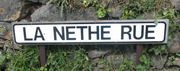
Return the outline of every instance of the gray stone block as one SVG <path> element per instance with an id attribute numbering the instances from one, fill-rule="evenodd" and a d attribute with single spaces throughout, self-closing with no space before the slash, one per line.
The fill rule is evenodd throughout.
<path id="1" fill-rule="evenodd" d="M 17 19 L 19 13 L 22 6 L 21 2 L 18 0 L 1 0 L 0 3 L 0 20 L 2 20 L 7 19 L 5 20 L 9 19 L 7 20 L 13 20 Z"/>
<path id="2" fill-rule="evenodd" d="M 48 5 L 45 5 L 36 10 L 31 16 L 31 20 L 34 21 L 39 21 L 37 22 L 44 21 L 60 21 L 64 20 L 63 16 L 61 16 L 59 9 L 57 9 L 54 5 L 50 4 L 46 4 Z"/>
<path id="3" fill-rule="evenodd" d="M 175 10 L 179 10 L 180 12 L 180 0 L 171 0 L 172 5 L 175 7 Z"/>

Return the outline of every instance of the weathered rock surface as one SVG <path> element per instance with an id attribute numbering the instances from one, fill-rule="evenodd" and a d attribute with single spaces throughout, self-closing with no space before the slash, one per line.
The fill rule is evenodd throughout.
<path id="1" fill-rule="evenodd" d="M 172 42 L 171 43 L 169 50 L 170 53 L 176 53 L 180 52 L 180 32 L 179 34 L 177 33 L 176 33 Z"/>
<path id="2" fill-rule="evenodd" d="M 124 58 L 123 54 L 117 54 L 119 55 L 115 54 L 117 55 L 110 55 L 106 57 L 108 58 L 106 58 L 108 62 L 113 64 L 117 69 L 121 63 L 122 63 Z"/>
<path id="3" fill-rule="evenodd" d="M 39 3 L 45 4 L 50 0 L 25 0 L 28 1 Z"/>
<path id="4" fill-rule="evenodd" d="M 173 65 L 175 65 L 180 66 L 180 58 L 175 58 L 174 63 L 173 61 Z"/>
<path id="5" fill-rule="evenodd" d="M 20 10 L 22 6 L 21 2 L 18 0 L 1 0 L 0 5 L 0 20 L 5 20 L 3 19 L 10 20 L 8 19 L 12 20 L 16 20 L 19 16 Z"/>
<path id="6" fill-rule="evenodd" d="M 95 67 L 97 67 L 98 63 L 100 59 L 101 58 L 96 58 L 91 61 L 92 62 L 92 66 Z"/>
<path id="7" fill-rule="evenodd" d="M 168 67 L 173 66 L 179 66 L 180 68 L 180 58 L 178 57 L 173 57 L 173 59 L 169 59 L 166 65 L 166 66 L 170 66 Z"/>
<path id="8" fill-rule="evenodd" d="M 43 21 L 61 21 L 65 19 L 61 16 L 60 12 L 55 6 L 51 4 L 46 4 L 48 5 L 45 5 L 36 10 L 31 16 L 31 20 L 34 21 L 40 21 L 38 22 Z"/>
<path id="9" fill-rule="evenodd" d="M 31 20 L 34 21 L 56 21 L 71 20 L 97 20 L 98 18 L 96 17 L 96 13 L 95 9 L 91 7 L 83 10 L 77 9 L 71 9 L 67 8 L 65 9 L 64 7 L 63 11 L 62 11 L 54 6 L 55 5 L 50 4 L 46 4 L 48 5 L 45 5 L 36 10 L 31 16 Z"/>
<path id="10" fill-rule="evenodd" d="M 167 55 L 162 56 L 164 55 L 160 56 L 153 56 L 151 60 L 152 60 L 152 64 L 155 68 L 160 69 L 162 69 L 164 66 L 167 60 Z"/>
<path id="11" fill-rule="evenodd" d="M 100 4 L 104 7 L 108 7 L 109 3 L 113 0 L 99 0 Z"/>
<path id="12" fill-rule="evenodd" d="M 154 18 L 155 14 L 154 16 L 155 12 L 149 12 L 145 13 L 135 18 L 140 19 L 154 19 L 155 17 Z"/>
<path id="13" fill-rule="evenodd" d="M 109 17 L 111 17 L 113 19 L 119 19 L 119 18 L 122 14 L 121 6 L 119 6 L 118 2 L 119 4 L 118 0 L 110 0 L 105 2 L 109 2 L 107 4 L 108 10 L 109 8 L 110 12 L 108 12 Z"/>
<path id="14" fill-rule="evenodd" d="M 114 18 L 119 19 L 119 18 L 122 14 L 122 10 L 119 9 L 121 8 L 117 6 L 117 7 L 110 8 L 111 12 L 109 14 L 110 17 Z"/>
<path id="15" fill-rule="evenodd" d="M 175 8 L 175 10 L 176 10 L 180 11 L 180 0 L 171 0 L 172 4 Z"/>
<path id="16" fill-rule="evenodd" d="M 171 67 L 169 68 L 158 69 L 154 69 L 151 71 L 179 71 L 179 68 L 177 67 Z"/>
<path id="17" fill-rule="evenodd" d="M 107 50 L 103 51 L 105 50 L 102 51 L 98 50 L 92 50 L 88 52 L 88 56 L 93 59 L 96 58 L 103 56 L 109 53 L 111 51 Z"/>
<path id="18" fill-rule="evenodd" d="M 179 25 L 180 25 L 180 18 L 176 18 L 175 21 L 176 24 Z"/>
<path id="19" fill-rule="evenodd" d="M 74 10 L 70 9 L 67 9 L 66 13 L 66 17 L 65 15 L 67 21 L 68 20 L 97 20 L 98 19 L 96 15 L 96 12 L 95 8 L 91 7 L 88 8 L 80 10 L 82 9 L 72 9 Z"/>

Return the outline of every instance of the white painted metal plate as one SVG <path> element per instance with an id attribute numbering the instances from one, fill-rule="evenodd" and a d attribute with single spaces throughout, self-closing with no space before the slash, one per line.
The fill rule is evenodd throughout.
<path id="1" fill-rule="evenodd" d="M 168 20 L 120 20 L 108 20 L 104 21 L 71 21 L 51 22 L 34 22 L 14 23 L 13 25 L 13 29 L 14 39 L 16 43 L 23 44 L 67 44 L 65 45 L 72 44 L 109 44 L 107 43 L 114 44 L 154 44 L 165 43 L 167 42 L 168 24 Z"/>

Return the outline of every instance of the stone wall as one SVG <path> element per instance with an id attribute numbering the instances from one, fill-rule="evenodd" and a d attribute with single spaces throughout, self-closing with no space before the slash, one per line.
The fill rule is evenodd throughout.
<path id="1" fill-rule="evenodd" d="M 57 8 L 56 5 L 50 3 L 51 0 L 1 0 L 0 3 L 0 20 L 18 22 L 39 22 L 52 21 L 50 22 L 59 21 L 79 20 L 101 20 L 101 18 L 98 18 L 97 15 L 96 11 L 98 11 L 93 7 L 80 7 L 82 6 L 81 1 L 77 0 L 78 1 L 74 0 L 71 1 L 75 1 L 67 7 L 61 8 Z M 98 70 L 103 69 L 103 65 L 102 65 L 98 62 L 100 57 L 104 57 L 109 61 L 118 66 L 122 61 L 125 57 L 133 61 L 135 61 L 136 56 L 135 49 L 135 45 L 93 45 L 95 46 L 90 46 L 87 53 L 88 53 L 89 58 L 91 58 L 94 65 L 94 70 L 100 71 Z M 175 32 L 174 35 L 173 41 L 167 43 L 171 43 L 169 46 L 169 53 L 165 55 L 157 56 L 152 56 L 151 61 L 152 59 L 152 64 L 155 69 L 161 69 L 175 65 L 180 66 L 180 58 L 176 58 L 174 63 L 168 63 L 169 55 L 180 52 L 180 35 L 179 30 L 176 34 Z M 106 7 L 112 11 L 108 12 L 105 18 L 102 19 L 109 20 L 116 19 L 117 21 L 122 14 L 121 6 L 119 6 L 119 0 L 101 0 L 104 7 Z M 1 38 L 3 43 L 4 42 L 8 41 L 12 40 L 11 34 L 11 30 L 8 29 L 0 32 L 2 33 Z M 178 0 L 171 0 L 172 4 L 175 8 L 175 10 L 180 11 L 180 1 Z M 152 13 L 146 13 L 141 15 L 146 19 L 151 19 L 153 18 Z M 178 18 L 175 19 L 176 24 L 179 24 L 180 22 Z"/>

